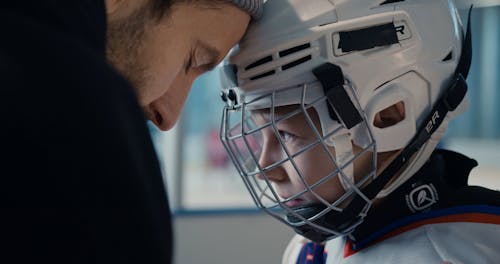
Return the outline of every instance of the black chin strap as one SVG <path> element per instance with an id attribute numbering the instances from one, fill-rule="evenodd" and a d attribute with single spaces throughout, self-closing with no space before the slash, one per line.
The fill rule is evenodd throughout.
<path id="1" fill-rule="evenodd" d="M 418 132 L 410 142 L 389 166 L 367 186 L 361 190 L 369 200 L 373 200 L 376 196 L 403 166 L 422 146 L 426 142 L 442 123 L 448 112 L 454 111 L 463 100 L 467 91 L 467 84 L 465 80 L 468 75 L 470 67 L 472 55 L 470 20 L 472 5 L 468 14 L 468 22 L 466 34 L 462 46 L 462 53 L 453 78 L 448 89 L 438 101 L 424 121 Z M 360 214 L 367 205 L 368 207 L 368 202 L 359 195 L 354 198 L 342 212 L 331 211 L 313 222 L 319 225 L 325 226 L 340 232 L 346 232 L 350 229 L 363 218 Z M 333 235 L 324 233 L 306 225 L 294 227 L 296 232 L 316 242 L 323 242 Z M 293 210 L 298 214 L 307 219 L 317 214 L 327 207 L 323 205 L 315 205 L 311 206 L 306 206 Z M 289 213 L 288 220 L 294 224 L 303 220 Z M 325 71 L 320 74 L 315 70 L 316 77 L 323 83 L 322 79 L 327 80 Z M 323 64 L 320 68 L 324 69 Z"/>

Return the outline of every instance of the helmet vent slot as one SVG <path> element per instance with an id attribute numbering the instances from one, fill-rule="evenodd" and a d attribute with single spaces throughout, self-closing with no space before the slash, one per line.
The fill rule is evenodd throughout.
<path id="1" fill-rule="evenodd" d="M 446 57 L 442 59 L 442 62 L 447 62 L 453 59 L 453 51 L 450 51 L 446 56 Z"/>
<path id="2" fill-rule="evenodd" d="M 308 61 L 312 59 L 312 56 L 310 55 L 303 57 L 299 59 L 289 63 L 282 66 L 282 69 L 283 71 L 291 68 L 301 64 Z"/>
<path id="3" fill-rule="evenodd" d="M 287 49 L 279 52 L 279 56 L 282 57 L 298 52 L 302 50 L 303 50 L 307 49 L 311 47 L 311 44 L 309 43 L 305 43 L 307 44 L 304 44 Z"/>
<path id="4" fill-rule="evenodd" d="M 404 2 L 404 0 L 386 0 L 379 4 L 380 6 L 382 5 L 394 3 L 399 2 Z"/>
<path id="5" fill-rule="evenodd" d="M 246 67 L 245 66 L 245 70 L 248 70 L 256 67 L 261 65 L 272 61 L 273 59 L 271 55 L 269 55 L 250 64 Z"/>
<path id="6" fill-rule="evenodd" d="M 275 70 L 271 70 L 273 71 L 269 71 L 262 74 L 251 77 L 250 80 L 254 80 L 262 78 L 275 74 Z"/>

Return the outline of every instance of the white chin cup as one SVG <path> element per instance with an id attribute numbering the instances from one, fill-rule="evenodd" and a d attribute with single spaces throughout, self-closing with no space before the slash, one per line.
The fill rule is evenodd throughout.
<path id="1" fill-rule="evenodd" d="M 338 130 L 337 134 L 332 135 L 324 140 L 325 144 L 335 149 L 335 161 L 339 170 L 338 177 L 343 188 L 347 191 L 354 183 L 354 169 L 353 162 L 348 162 L 354 157 L 350 131 L 345 128 L 341 128 L 342 125 L 337 121 L 331 120 L 326 103 L 316 105 L 315 108 L 320 118 L 321 127 L 323 136 L 327 135 L 334 131 Z"/>
<path id="2" fill-rule="evenodd" d="M 350 162 L 354 156 L 353 151 L 350 134 L 348 133 L 342 133 L 342 134 L 331 137 L 324 141 L 328 145 L 334 147 L 335 151 L 335 159 L 338 166 L 339 173 L 338 174 L 339 179 L 342 186 L 346 191 L 352 187 L 354 183 L 354 173 L 353 162 Z"/>

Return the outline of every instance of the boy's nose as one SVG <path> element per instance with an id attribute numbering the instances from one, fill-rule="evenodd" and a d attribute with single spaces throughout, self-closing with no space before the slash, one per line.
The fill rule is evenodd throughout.
<path id="1" fill-rule="evenodd" d="M 259 158 L 259 164 L 263 170 L 263 173 L 260 173 L 258 176 L 259 179 L 264 180 L 266 176 L 268 180 L 275 182 L 280 182 L 286 180 L 287 176 L 285 169 L 283 168 L 283 164 L 276 166 L 274 166 L 276 163 L 281 161 L 282 159 L 281 151 L 276 151 L 281 149 L 279 145 L 270 146 L 272 144 L 264 143 L 263 147 L 262 152 Z"/>

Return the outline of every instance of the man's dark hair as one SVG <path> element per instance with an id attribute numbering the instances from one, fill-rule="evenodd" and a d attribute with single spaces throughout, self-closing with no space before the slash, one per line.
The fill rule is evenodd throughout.
<path id="1" fill-rule="evenodd" d="M 218 6 L 222 4 L 225 4 L 230 3 L 230 0 L 150 0 L 150 5 L 152 13 L 157 19 L 159 19 L 168 14 L 172 6 L 173 5 L 177 3 L 190 3 L 201 4 L 205 7 L 213 8 Z"/>

